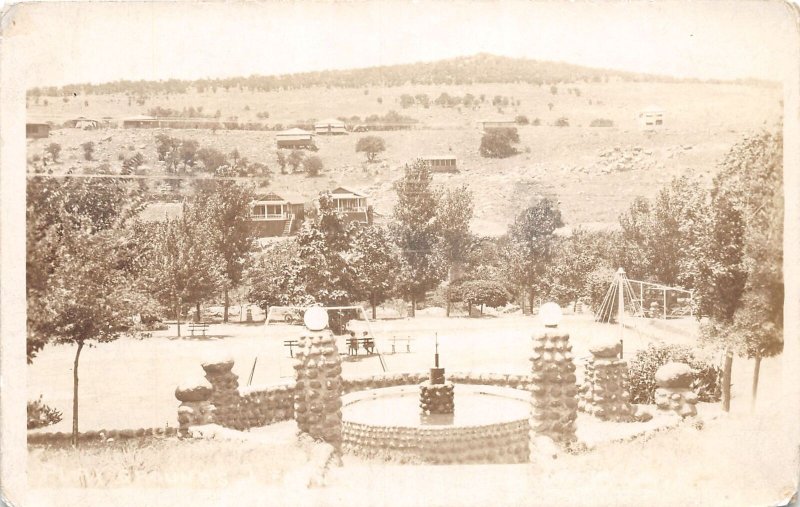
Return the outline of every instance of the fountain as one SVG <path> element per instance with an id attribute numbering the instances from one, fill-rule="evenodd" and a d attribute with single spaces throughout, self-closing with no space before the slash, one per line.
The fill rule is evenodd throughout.
<path id="1" fill-rule="evenodd" d="M 446 380 L 444 368 L 439 366 L 438 340 L 437 336 L 434 367 L 430 369 L 429 378 L 420 384 L 389 387 L 351 393 L 342 397 L 343 451 L 368 456 L 379 456 L 400 461 L 413 461 L 429 463 L 520 463 L 528 460 L 528 425 L 530 394 L 526 391 L 486 385 L 456 385 Z"/>

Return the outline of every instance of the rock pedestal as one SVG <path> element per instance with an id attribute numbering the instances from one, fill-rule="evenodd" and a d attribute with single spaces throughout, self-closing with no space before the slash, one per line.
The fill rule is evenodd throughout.
<path id="1" fill-rule="evenodd" d="M 205 377 L 212 386 L 211 393 L 209 401 L 216 407 L 215 412 L 215 422 L 224 426 L 239 429 L 233 421 L 237 418 L 238 408 L 240 397 L 238 391 L 238 376 L 231 371 L 234 364 L 232 358 L 218 361 L 206 362 L 201 365 L 206 373 Z"/>
<path id="2" fill-rule="evenodd" d="M 672 411 L 683 417 L 695 416 L 697 412 L 696 405 L 699 399 L 690 387 L 693 380 L 693 373 L 691 367 L 684 363 L 670 362 L 660 367 L 656 372 L 655 379 L 658 386 L 655 392 L 655 402 L 659 410 Z"/>
<path id="3" fill-rule="evenodd" d="M 186 382 L 177 387 L 175 393 L 176 397 L 181 403 L 178 409 L 178 415 L 179 431 L 182 436 L 187 436 L 189 426 L 208 424 L 214 422 L 214 418 L 215 406 L 209 401 L 212 393 L 212 386 L 204 379 L 200 379 L 196 381 Z"/>
<path id="4" fill-rule="evenodd" d="M 420 407 L 422 414 L 426 415 L 431 414 L 454 414 L 454 386 L 452 382 L 446 382 L 443 384 L 434 384 L 429 381 L 424 381 L 420 386 Z"/>
<path id="5" fill-rule="evenodd" d="M 591 356 L 588 360 L 585 369 L 584 381 L 580 388 L 580 394 L 578 404 L 579 410 L 590 414 L 602 420 L 615 421 L 632 421 L 635 412 L 630 403 L 630 394 L 627 389 L 628 383 L 628 371 L 627 362 L 618 358 L 621 343 L 612 339 L 599 339 L 592 343 L 590 347 Z"/>
<path id="6" fill-rule="evenodd" d="M 333 335 L 327 330 L 320 333 L 301 337 L 294 367 L 296 374 L 296 385 L 294 399 L 295 418 L 299 429 L 312 437 L 329 443 L 334 446 L 337 452 L 341 452 L 342 430 L 341 396 L 342 392 L 341 362 Z"/>
<path id="7" fill-rule="evenodd" d="M 559 446 L 564 447 L 577 440 L 575 433 L 575 422 L 577 415 L 577 392 L 575 367 L 568 334 L 554 330 L 533 334 L 533 352 L 530 358 L 532 362 L 531 402 L 532 406 L 530 420 L 531 459 L 535 460 L 539 452 L 535 443 L 543 440 L 539 437 L 547 437 Z"/>

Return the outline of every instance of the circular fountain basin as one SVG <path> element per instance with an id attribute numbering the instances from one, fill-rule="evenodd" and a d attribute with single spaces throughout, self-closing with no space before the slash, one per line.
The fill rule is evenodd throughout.
<path id="1" fill-rule="evenodd" d="M 451 415 L 437 414 L 422 416 L 419 404 L 419 385 L 412 385 L 391 387 L 352 393 L 342 396 L 343 442 L 345 451 L 365 456 L 408 462 L 439 463 L 516 463 L 528 461 L 528 442 L 530 403 L 530 392 L 493 386 L 456 384 L 454 390 L 455 412 Z"/>

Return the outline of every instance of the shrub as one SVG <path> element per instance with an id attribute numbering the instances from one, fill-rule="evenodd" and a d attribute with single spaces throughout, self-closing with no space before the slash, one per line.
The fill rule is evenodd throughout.
<path id="1" fill-rule="evenodd" d="M 27 403 L 27 429 L 34 429 L 49 426 L 57 423 L 62 420 L 62 413 L 59 411 L 43 403 L 41 394 L 38 399 Z"/>
<path id="2" fill-rule="evenodd" d="M 694 352 L 690 347 L 679 345 L 656 345 L 650 344 L 647 349 L 640 350 L 629 363 L 629 385 L 630 399 L 632 403 L 654 403 L 654 395 L 656 388 L 655 373 L 660 366 L 673 361 L 687 363 L 694 371 L 694 378 L 691 387 L 698 396 L 699 400 L 705 402 L 720 401 L 721 369 L 717 366 L 697 358 Z"/>
<path id="3" fill-rule="evenodd" d="M 480 306 L 481 310 L 484 305 L 494 308 L 506 305 L 509 301 L 509 295 L 501 283 L 491 280 L 468 280 L 460 282 L 456 281 L 448 288 L 448 296 L 452 302 L 461 301 L 470 305 Z"/>
<path id="4" fill-rule="evenodd" d="M 530 123 L 528 118 L 524 115 L 520 115 L 516 116 L 515 120 L 518 125 L 527 125 Z"/>
<path id="5" fill-rule="evenodd" d="M 519 142 L 519 136 L 516 128 L 503 128 L 501 129 L 492 129 L 487 131 L 482 138 L 480 148 L 480 153 L 483 157 L 492 158 L 506 158 L 519 153 L 511 144 Z"/>
<path id="6" fill-rule="evenodd" d="M 590 122 L 590 127 L 612 127 L 614 126 L 614 122 L 612 120 L 608 119 L 598 118 L 599 119 L 595 119 Z"/>
<path id="7" fill-rule="evenodd" d="M 308 176 L 314 177 L 319 175 L 323 168 L 323 164 L 321 159 L 317 156 L 312 156 L 307 158 L 303 161 L 303 165 L 304 169 Z"/>
<path id="8" fill-rule="evenodd" d="M 286 159 L 286 162 L 292 167 L 292 171 L 296 172 L 303 160 L 304 156 L 303 152 L 299 150 L 292 150 Z"/>
<path id="9" fill-rule="evenodd" d="M 567 118 L 565 117 L 559 117 L 554 124 L 555 126 L 560 127 L 567 127 L 569 126 L 569 122 Z"/>
<path id="10" fill-rule="evenodd" d="M 93 141 L 89 141 L 82 144 L 81 147 L 83 148 L 85 160 L 89 161 L 93 160 L 93 154 L 95 149 L 95 145 Z"/>
<path id="11" fill-rule="evenodd" d="M 56 162 L 61 151 L 61 145 L 57 143 L 51 143 L 44 149 L 51 157 L 54 162 Z"/>
<path id="12" fill-rule="evenodd" d="M 539 126 L 541 125 L 541 121 L 539 118 L 535 118 L 532 122 L 531 125 L 535 126 Z"/>

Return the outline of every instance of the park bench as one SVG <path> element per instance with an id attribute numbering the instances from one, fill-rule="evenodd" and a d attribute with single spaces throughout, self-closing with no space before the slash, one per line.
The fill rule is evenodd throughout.
<path id="1" fill-rule="evenodd" d="M 193 336 L 195 331 L 201 331 L 203 336 L 205 336 L 207 331 L 210 326 L 208 323 L 196 322 L 198 323 L 190 323 L 189 325 L 190 335 Z"/>
<path id="2" fill-rule="evenodd" d="M 289 346 L 290 355 L 293 359 L 293 347 L 295 347 L 299 345 L 298 341 L 296 340 L 286 340 L 283 342 L 284 346 Z"/>
<path id="3" fill-rule="evenodd" d="M 355 355 L 358 355 L 359 348 L 364 348 L 367 352 L 368 355 L 377 354 L 375 350 L 376 344 L 374 338 L 362 338 L 355 338 L 356 342 Z M 347 337 L 345 341 L 345 344 L 348 350 L 348 356 L 350 352 L 350 342 L 352 338 Z M 367 344 L 371 345 L 367 348 Z"/>
<path id="4" fill-rule="evenodd" d="M 412 340 L 411 338 L 399 338 L 393 337 L 392 340 L 392 354 L 396 353 L 396 342 L 398 341 L 402 342 L 404 341 L 406 345 L 406 352 L 411 353 L 410 344 Z"/>

